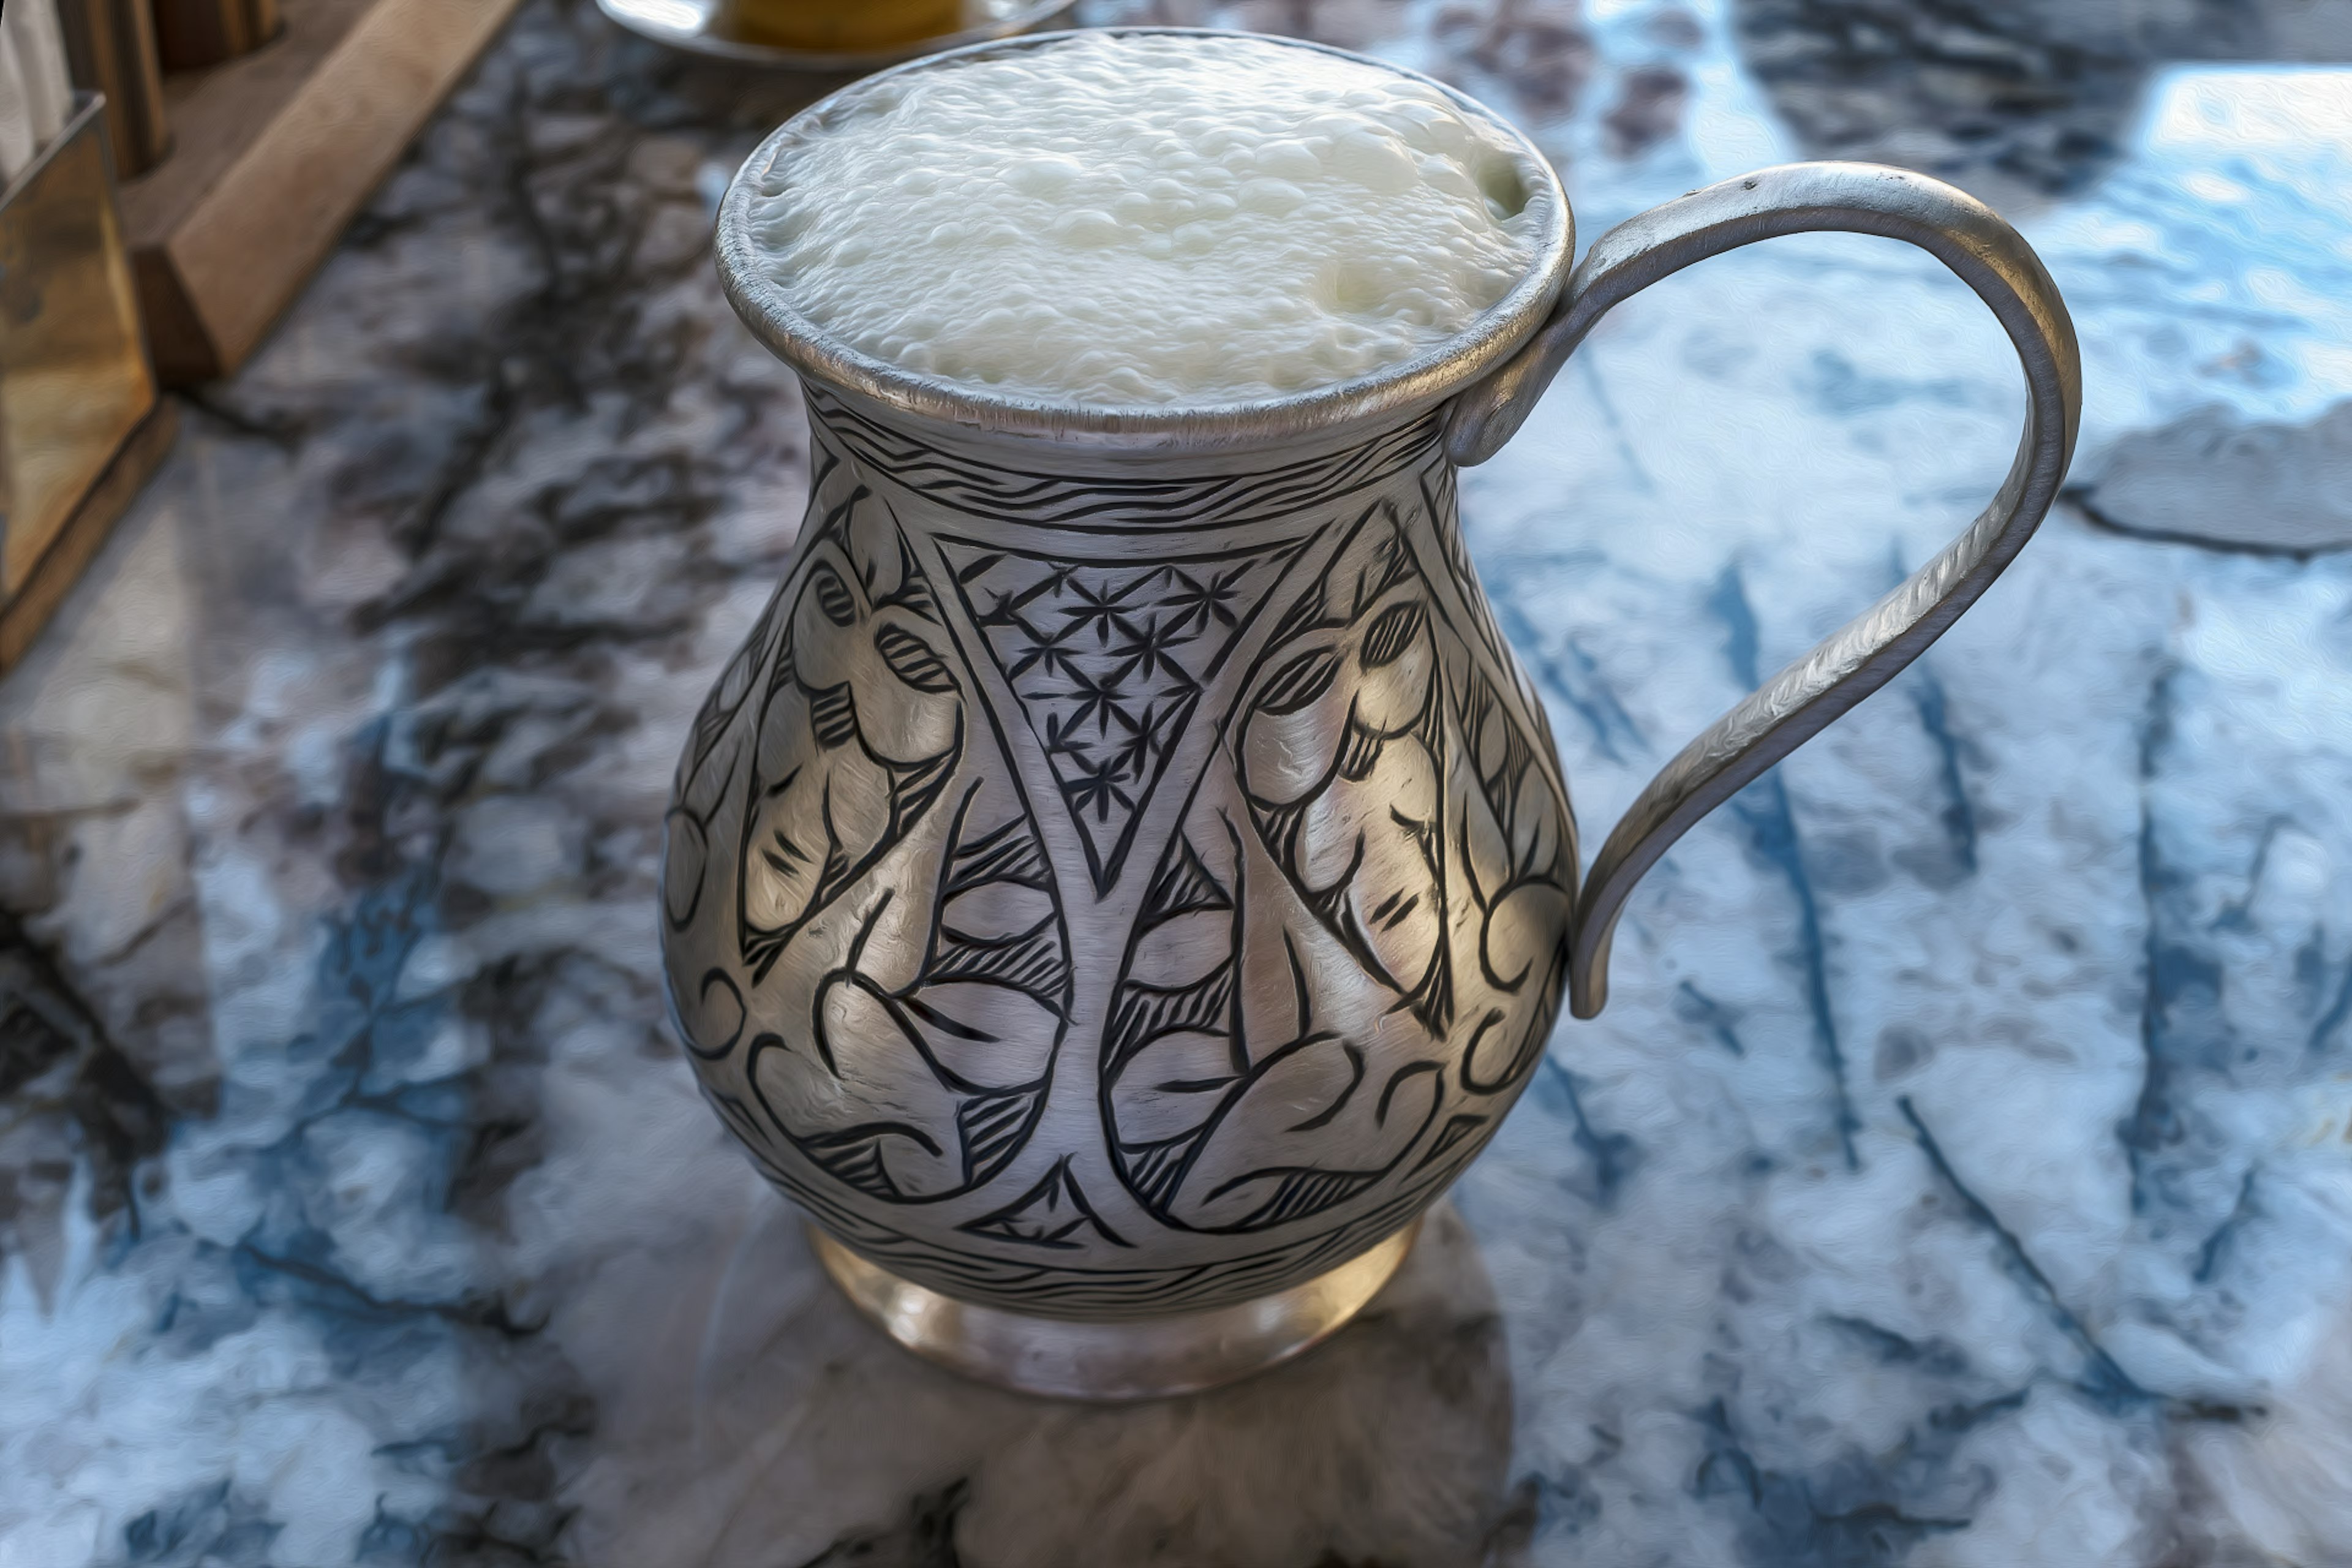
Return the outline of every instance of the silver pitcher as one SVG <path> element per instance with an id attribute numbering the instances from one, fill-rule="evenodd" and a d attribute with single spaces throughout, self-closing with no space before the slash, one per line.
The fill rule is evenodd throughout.
<path id="1" fill-rule="evenodd" d="M 1573 220 L 1549 164 L 1492 110 L 1434 84 L 1509 142 L 1540 239 L 1523 281 L 1452 342 L 1362 380 L 1241 405 L 1122 409 L 1045 403 L 912 374 L 856 353 L 800 315 L 763 267 L 752 207 L 808 132 L 900 74 L 1051 43 L 1047 37 L 944 54 L 850 87 L 774 132 L 738 174 L 718 217 L 717 262 L 734 309 L 803 379 L 812 426 L 813 490 L 793 566 L 691 727 L 668 815 L 662 932 L 670 998 L 705 1093 L 769 1178 L 807 1211 L 824 1263 L 854 1301 L 905 1345 L 970 1373 L 1030 1391 L 1102 1399 L 1205 1387 L 1289 1356 L 1343 1324 L 1397 1267 L 1419 1217 L 1492 1137 L 1547 1045 L 1563 991 L 1579 1018 L 1602 1007 L 1612 928 L 1634 882 L 1688 826 L 1914 659 L 1985 590 L 2037 527 L 2066 471 L 2079 420 L 2079 355 L 2064 307 L 2038 258 L 1995 213 L 1951 186 L 1893 168 L 1821 163 L 1769 169 L 1681 197 L 1610 231 L 1570 274 Z M 1618 300 L 1700 258 L 1771 236 L 1853 229 L 1908 240 L 1941 258 L 1993 309 L 2021 355 L 2031 403 L 2017 458 L 1994 500 L 1942 554 L 1705 731 L 1649 784 L 1580 881 L 1574 821 L 1541 704 L 1491 616 L 1456 521 L 1456 471 L 1497 451 L 1592 324 Z"/>

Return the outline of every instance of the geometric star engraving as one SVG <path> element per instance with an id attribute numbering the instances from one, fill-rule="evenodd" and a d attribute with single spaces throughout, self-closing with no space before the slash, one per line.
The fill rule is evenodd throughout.
<path id="1" fill-rule="evenodd" d="M 1096 889 L 1106 893 L 1118 879 L 1139 817 L 1209 683 L 1301 543 L 1151 563 L 1087 563 L 940 541 L 966 609 L 1022 707 L 1079 835 Z"/>

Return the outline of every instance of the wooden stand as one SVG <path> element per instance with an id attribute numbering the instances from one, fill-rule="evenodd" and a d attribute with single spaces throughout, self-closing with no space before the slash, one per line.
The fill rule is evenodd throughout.
<path id="1" fill-rule="evenodd" d="M 121 187 L 120 204 L 155 369 L 165 384 L 184 384 L 231 374 L 245 362 L 438 103 L 514 11 L 520 0 L 283 0 L 283 33 L 264 49 L 215 68 L 167 77 L 164 96 L 175 147 L 162 165 Z"/>

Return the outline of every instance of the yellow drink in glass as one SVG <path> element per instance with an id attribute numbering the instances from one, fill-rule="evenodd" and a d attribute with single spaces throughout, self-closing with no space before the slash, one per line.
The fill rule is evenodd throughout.
<path id="1" fill-rule="evenodd" d="M 730 10 L 738 34 L 748 41 L 790 48 L 850 51 L 887 47 L 956 31 L 962 20 L 962 0 L 732 0 Z"/>

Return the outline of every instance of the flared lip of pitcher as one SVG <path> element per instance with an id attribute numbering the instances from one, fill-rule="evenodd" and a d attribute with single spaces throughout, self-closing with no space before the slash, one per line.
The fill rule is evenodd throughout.
<path id="1" fill-rule="evenodd" d="M 1549 316 L 1567 277 L 1574 243 L 1573 218 L 1566 194 L 1550 164 L 1518 127 L 1478 100 L 1430 76 L 1378 58 L 1309 41 L 1227 29 L 1120 26 L 1002 38 L 929 56 L 861 79 L 816 102 L 766 136 L 740 167 L 719 205 L 713 248 L 723 289 L 739 316 L 767 347 L 804 376 L 903 413 L 992 436 L 1034 438 L 1111 451 L 1205 452 L 1265 447 L 1426 410 L 1482 380 L 1528 341 Z M 1235 402 L 1121 405 L 1038 397 L 914 372 L 856 350 L 797 310 L 767 269 L 768 256 L 753 237 L 752 204 L 762 196 L 761 177 L 805 138 L 894 78 L 957 62 L 1055 45 L 1088 34 L 1247 38 L 1320 53 L 1391 71 L 1444 93 L 1461 111 L 1503 134 L 1510 146 L 1541 226 L 1527 270 L 1505 296 L 1452 338 L 1369 374 L 1273 397 Z"/>

